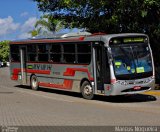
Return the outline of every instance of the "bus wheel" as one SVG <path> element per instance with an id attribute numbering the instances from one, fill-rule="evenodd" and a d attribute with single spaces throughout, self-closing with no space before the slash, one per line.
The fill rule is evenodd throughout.
<path id="1" fill-rule="evenodd" d="M 36 76 L 34 74 L 31 78 L 31 88 L 34 90 L 38 90 L 39 85 L 38 84 L 38 80 Z"/>
<path id="2" fill-rule="evenodd" d="M 84 81 L 81 87 L 81 91 L 83 98 L 90 100 L 93 99 L 94 95 L 93 89 L 89 82 L 88 81 Z"/>

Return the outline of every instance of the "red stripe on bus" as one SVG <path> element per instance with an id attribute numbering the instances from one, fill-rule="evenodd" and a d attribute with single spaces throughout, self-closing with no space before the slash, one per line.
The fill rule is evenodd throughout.
<path id="1" fill-rule="evenodd" d="M 48 75 L 52 72 L 49 70 L 37 70 L 27 69 L 26 72 L 29 73 L 44 74 L 48 74 Z"/>
<path id="2" fill-rule="evenodd" d="M 13 71 L 11 79 L 14 80 L 18 80 L 18 74 L 20 71 L 20 69 L 16 68 L 14 69 L 13 70 Z"/>
<path id="3" fill-rule="evenodd" d="M 52 72 L 49 70 L 36 70 L 28 69 L 24 69 L 23 68 L 24 72 L 30 73 L 43 74 L 49 74 Z M 18 80 L 18 75 L 20 71 L 21 73 L 21 69 L 20 68 L 16 68 L 14 69 L 13 70 L 13 74 L 11 78 L 13 80 Z"/>
<path id="4" fill-rule="evenodd" d="M 74 76 L 76 71 L 85 72 L 88 74 L 89 80 L 94 80 L 91 76 L 88 70 L 89 69 L 76 68 L 67 68 L 65 72 L 62 74 L 65 76 Z"/>
<path id="5" fill-rule="evenodd" d="M 74 80 L 69 80 L 65 79 L 63 83 L 64 84 L 55 84 L 51 83 L 39 82 L 39 86 L 48 87 L 53 88 L 64 89 L 68 89 L 68 90 L 72 89 L 73 81 Z"/>

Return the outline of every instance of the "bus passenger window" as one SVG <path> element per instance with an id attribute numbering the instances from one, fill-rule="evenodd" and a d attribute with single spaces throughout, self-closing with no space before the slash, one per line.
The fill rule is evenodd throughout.
<path id="1" fill-rule="evenodd" d="M 75 47 L 75 43 L 70 43 L 72 44 L 68 43 L 70 44 L 66 43 L 64 44 L 63 45 L 63 61 L 61 62 L 65 63 L 69 63 L 73 64 L 76 63 L 76 58 Z"/>
<path id="2" fill-rule="evenodd" d="M 27 45 L 27 51 L 28 61 L 34 62 L 37 61 L 37 50 L 35 49 L 37 49 L 35 44 L 29 44 L 31 45 Z"/>
<path id="3" fill-rule="evenodd" d="M 44 53 L 48 52 L 48 50 L 47 45 L 43 44 L 39 44 L 38 47 L 38 53 Z"/>
<path id="4" fill-rule="evenodd" d="M 37 55 L 35 54 L 29 54 L 28 56 L 28 60 L 31 61 L 36 61 L 37 59 Z"/>
<path id="5" fill-rule="evenodd" d="M 75 54 L 64 54 L 64 57 L 63 62 L 66 63 L 75 63 L 76 62 L 75 58 Z"/>
<path id="6" fill-rule="evenodd" d="M 48 62 L 48 57 L 49 59 L 48 55 L 48 51 L 49 49 L 47 44 L 39 44 L 38 47 L 38 61 L 43 62 Z"/>
<path id="7" fill-rule="evenodd" d="M 36 53 L 36 45 L 30 44 L 32 45 L 27 45 L 27 51 L 30 53 Z"/>
<path id="8" fill-rule="evenodd" d="M 10 46 L 11 56 L 11 61 L 14 62 L 20 62 L 20 56 L 19 53 L 20 55 L 19 50 L 19 46 L 17 45 L 12 45 Z"/>
<path id="9" fill-rule="evenodd" d="M 91 60 L 91 47 L 90 43 L 81 43 L 83 44 L 80 43 L 78 44 L 77 45 L 77 51 L 78 63 L 85 64 L 89 64 Z"/>
<path id="10" fill-rule="evenodd" d="M 16 54 L 12 53 L 11 56 L 11 62 L 20 62 L 20 58 L 19 54 Z"/>
<path id="11" fill-rule="evenodd" d="M 61 61 L 62 56 L 61 53 L 62 53 L 61 50 L 61 45 L 59 44 L 51 44 L 50 55 L 50 60 L 48 61 L 55 63 L 60 63 Z"/>
<path id="12" fill-rule="evenodd" d="M 38 61 L 44 62 L 48 62 L 48 54 L 38 54 Z"/>
<path id="13" fill-rule="evenodd" d="M 59 44 L 52 44 L 50 51 L 52 53 L 61 53 L 61 45 Z"/>
<path id="14" fill-rule="evenodd" d="M 89 64 L 91 60 L 91 54 L 78 54 L 78 63 L 87 64 Z"/>
<path id="15" fill-rule="evenodd" d="M 59 63 L 61 62 L 61 54 L 50 54 L 50 62 L 54 62 Z"/>
<path id="16" fill-rule="evenodd" d="M 77 44 L 78 53 L 91 53 L 91 45 L 86 43 L 81 43 L 83 44 Z"/>

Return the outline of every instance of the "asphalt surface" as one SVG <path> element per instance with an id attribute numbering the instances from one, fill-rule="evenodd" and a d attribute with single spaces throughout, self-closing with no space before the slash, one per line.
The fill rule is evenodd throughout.
<path id="1" fill-rule="evenodd" d="M 81 97 L 81 94 L 56 90 L 53 90 L 42 88 L 38 91 L 31 90 L 29 86 L 21 86 L 16 82 L 10 80 L 9 67 L 5 68 L 0 68 L 0 125 L 3 126 L 160 126 L 160 96 L 153 93 L 138 94 L 136 95 L 128 96 L 108 97 L 98 96 L 93 100 L 86 100 Z"/>

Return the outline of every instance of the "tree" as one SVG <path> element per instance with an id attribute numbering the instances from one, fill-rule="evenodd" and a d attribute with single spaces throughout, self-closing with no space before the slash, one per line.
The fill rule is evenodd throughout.
<path id="1" fill-rule="evenodd" d="M 41 18 L 37 21 L 35 25 L 35 29 L 29 32 L 33 37 L 39 35 L 45 35 L 43 36 L 47 35 L 46 36 L 50 33 L 55 34 L 53 33 L 57 32 L 63 28 L 63 22 L 59 20 L 54 18 L 53 16 L 49 14 L 44 14 L 46 15 L 41 16 Z"/>
<path id="2" fill-rule="evenodd" d="M 61 29 L 62 29 L 63 26 L 62 21 L 59 20 L 54 18 L 52 15 L 48 14 L 47 15 L 43 15 L 40 19 L 40 20 L 37 21 L 35 25 L 36 28 L 39 26 L 45 27 L 47 30 L 53 32 L 53 33 L 59 31 Z"/>
<path id="3" fill-rule="evenodd" d="M 9 44 L 8 46 L 9 42 L 10 41 L 4 41 L 0 42 L 0 60 L 4 62 L 7 62 L 9 59 Z"/>
<path id="4" fill-rule="evenodd" d="M 154 34 L 158 35 L 160 31 L 160 24 L 159 26 L 160 20 L 160 1 L 158 0 L 134 0 L 130 1 L 126 0 L 120 0 L 112 1 L 114 0 L 109 1 L 103 0 L 80 0 L 82 1 L 76 0 L 33 0 L 36 1 L 40 10 L 44 12 L 51 13 L 53 17 L 61 20 L 62 19 L 66 21 L 66 24 L 74 26 L 74 27 L 87 28 L 88 31 L 93 32 L 105 32 L 109 33 L 128 32 L 145 32 L 150 34 L 151 30 Z"/>
<path id="5" fill-rule="evenodd" d="M 41 28 L 35 29 L 37 28 L 33 29 L 35 30 L 29 31 L 29 35 L 30 33 L 32 37 L 38 36 L 40 33 Z"/>
<path id="6" fill-rule="evenodd" d="M 84 0 L 79 1 L 77 0 L 38 0 L 34 0 L 38 2 L 38 6 L 41 11 L 51 13 L 53 17 L 60 20 L 64 20 L 66 22 L 65 25 L 67 27 L 71 27 L 88 28 L 86 29 L 92 32 L 96 32 L 94 31 L 106 28 L 102 25 L 106 24 L 106 20 L 111 17 L 110 11 L 106 11 L 105 7 L 109 7 L 110 5 L 110 3 L 108 3 L 104 0 L 97 1 L 93 0 L 88 1 Z M 107 19 L 103 19 L 105 18 L 105 12 L 109 12 L 108 13 Z M 106 25 L 110 26 L 109 24 Z M 101 26 L 100 24 L 101 22 Z M 104 6 L 101 6 L 102 5 Z"/>

